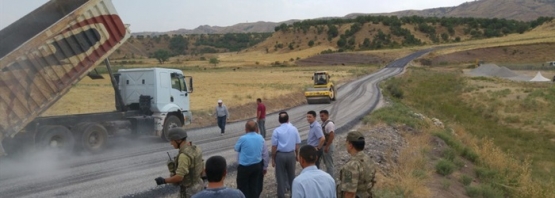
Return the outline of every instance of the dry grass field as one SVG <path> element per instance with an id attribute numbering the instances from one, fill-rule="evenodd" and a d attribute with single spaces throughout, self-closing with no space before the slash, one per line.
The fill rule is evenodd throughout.
<path id="1" fill-rule="evenodd" d="M 299 94 L 312 83 L 311 77 L 314 71 L 321 70 L 331 71 L 333 82 L 340 83 L 354 78 L 359 75 L 371 73 L 376 70 L 378 66 L 345 66 L 297 67 L 293 66 L 287 67 L 273 67 L 261 66 L 259 67 L 246 67 L 234 68 L 230 67 L 218 68 L 209 67 L 205 70 L 195 67 L 181 67 L 187 75 L 194 76 L 194 92 L 191 96 L 191 109 L 195 115 L 210 114 L 218 99 L 222 99 L 228 107 L 238 107 L 255 102 L 256 98 L 261 98 L 265 101 L 279 98 L 281 102 L 272 110 L 297 105 L 300 97 L 304 102 L 304 96 Z M 105 79 L 93 80 L 87 77 L 72 88 L 68 94 L 63 97 L 51 108 L 43 116 L 113 111 L 115 109 L 113 89 L 106 74 Z M 253 111 L 246 114 L 231 112 L 231 119 L 241 119 L 245 116 L 252 116 Z M 146 65 L 140 65 L 139 67 L 146 67 Z M 166 66 L 177 67 L 169 65 L 161 65 Z"/>

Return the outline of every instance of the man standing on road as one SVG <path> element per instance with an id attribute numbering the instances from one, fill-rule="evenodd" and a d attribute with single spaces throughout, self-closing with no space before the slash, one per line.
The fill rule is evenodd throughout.
<path id="1" fill-rule="evenodd" d="M 301 141 L 298 129 L 289 123 L 289 117 L 287 112 L 279 112 L 279 118 L 280 126 L 274 129 L 271 140 L 272 146 L 272 166 L 276 168 L 275 173 L 277 184 L 277 198 L 285 198 L 285 192 L 287 187 L 291 187 L 295 176 L 295 171 L 296 157 L 297 159 L 299 145 Z"/>
<path id="2" fill-rule="evenodd" d="M 325 138 L 325 142 L 321 160 L 323 160 L 326 167 L 326 172 L 330 174 L 333 178 L 334 172 L 333 155 L 334 147 L 332 143 L 333 143 L 334 138 L 335 126 L 333 121 L 329 119 L 329 112 L 326 110 L 322 110 L 318 113 L 320 113 L 320 118 L 322 122 L 322 127 L 324 134 Z"/>
<path id="3" fill-rule="evenodd" d="M 264 104 L 262 103 L 261 98 L 257 98 L 257 105 L 258 103 L 257 112 L 257 122 L 260 130 L 260 134 L 262 135 L 265 140 L 266 137 L 265 120 L 266 112 L 266 108 Z"/>
<path id="4" fill-rule="evenodd" d="M 239 154 L 239 156 L 236 181 L 238 189 L 244 194 L 246 198 L 257 198 L 259 189 L 258 185 L 259 181 L 259 178 L 262 173 L 262 167 L 263 159 L 262 157 L 264 144 L 264 140 L 261 135 L 256 132 L 257 128 L 256 124 L 253 120 L 249 120 L 245 125 L 245 130 L 246 134 L 240 137 L 235 145 L 235 149 Z"/>
<path id="5" fill-rule="evenodd" d="M 348 133 L 345 143 L 347 151 L 351 156 L 351 159 L 341 168 L 339 181 L 337 183 L 337 189 L 338 197 L 345 198 L 364 197 L 371 198 L 372 194 L 371 190 L 375 182 L 375 171 L 374 163 L 364 152 L 360 152 L 365 148 L 365 140 L 363 134 L 357 131 L 353 131 Z"/>
<path id="6" fill-rule="evenodd" d="M 335 198 L 336 196 L 335 181 L 330 175 L 323 171 L 318 169 L 315 164 L 318 158 L 318 152 L 315 147 L 309 145 L 305 145 L 300 148 L 298 160 L 299 163 L 303 169 L 299 176 L 294 179 L 292 189 L 292 198 L 309 198 L 313 197 L 324 198 Z"/>
<path id="7" fill-rule="evenodd" d="M 308 112 L 307 113 L 307 120 L 310 126 L 309 129 L 307 140 L 307 144 L 312 146 L 315 147 L 318 153 L 316 162 L 315 163 L 316 167 L 319 168 L 320 160 L 318 159 L 322 157 L 322 149 L 325 142 L 325 139 L 321 124 L 320 126 L 320 123 L 316 122 L 316 112 L 314 111 L 310 111 Z"/>
<path id="8" fill-rule="evenodd" d="M 229 113 L 227 107 L 224 105 L 222 100 L 218 100 L 218 105 L 215 110 L 216 119 L 217 119 L 218 126 L 221 130 L 221 134 L 222 136 L 225 132 L 225 126 L 229 117 Z"/>
<path id="9" fill-rule="evenodd" d="M 201 148 L 186 141 L 187 137 L 187 134 L 185 130 L 181 128 L 171 128 L 168 133 L 168 138 L 170 139 L 170 143 L 175 149 L 179 149 L 179 153 L 174 159 L 176 169 L 170 170 L 170 178 L 165 178 L 159 177 L 155 179 L 158 186 L 167 183 L 180 184 L 180 198 L 189 198 L 194 194 L 202 190 L 203 186 L 203 182 L 201 178 L 203 171 L 204 165 Z"/>
<path id="10" fill-rule="evenodd" d="M 232 189 L 225 187 L 224 183 L 227 173 L 227 164 L 225 159 L 221 156 L 211 156 L 206 162 L 206 166 L 205 170 L 208 182 L 208 188 L 192 196 L 192 198 L 245 198 L 242 192 L 236 189 Z"/>

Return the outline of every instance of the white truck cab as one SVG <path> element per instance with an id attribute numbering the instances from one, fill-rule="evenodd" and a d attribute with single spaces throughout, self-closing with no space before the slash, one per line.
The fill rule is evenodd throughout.
<path id="1" fill-rule="evenodd" d="M 118 87 L 120 91 L 122 100 L 126 107 L 133 109 L 140 108 L 142 102 L 146 102 L 150 104 L 148 109 L 155 119 L 155 134 L 165 139 L 167 129 L 184 125 L 190 123 L 192 119 L 192 114 L 190 110 L 190 95 L 193 91 L 193 81 L 191 76 L 184 76 L 182 70 L 161 68 L 139 68 L 135 69 L 118 69 Z"/>

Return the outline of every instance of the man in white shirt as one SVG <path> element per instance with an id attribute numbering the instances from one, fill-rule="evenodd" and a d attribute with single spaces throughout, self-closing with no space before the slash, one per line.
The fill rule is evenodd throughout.
<path id="1" fill-rule="evenodd" d="M 327 198 L 333 198 L 337 197 L 335 185 L 335 181 L 330 175 L 323 171 L 318 169 L 315 164 L 318 158 L 318 152 L 314 146 L 306 145 L 300 148 L 298 159 L 300 164 L 303 169 L 299 176 L 294 179 L 292 187 L 292 198 L 306 198 L 310 197 Z"/>
<path id="2" fill-rule="evenodd" d="M 333 121 L 329 119 L 329 113 L 327 110 L 323 110 L 319 112 L 322 123 L 321 125 L 323 129 L 325 140 L 324 146 L 321 158 L 321 159 L 318 160 L 323 160 L 326 168 L 326 172 L 328 172 L 333 178 L 334 172 L 333 154 L 334 148 L 333 142 L 334 138 L 335 126 Z"/>
<path id="3" fill-rule="evenodd" d="M 218 100 L 218 105 L 215 109 L 215 115 L 217 120 L 218 126 L 221 130 L 221 134 L 222 136 L 225 132 L 225 126 L 229 117 L 229 112 L 226 106 L 224 105 L 222 100 Z"/>

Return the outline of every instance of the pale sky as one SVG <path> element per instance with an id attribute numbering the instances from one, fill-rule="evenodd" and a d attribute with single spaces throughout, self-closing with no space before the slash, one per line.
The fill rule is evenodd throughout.
<path id="1" fill-rule="evenodd" d="M 273 22 L 280 22 L 292 19 L 309 19 L 323 17 L 333 17 L 344 16 L 351 13 L 376 13 L 391 12 L 410 9 L 420 10 L 430 8 L 456 6 L 471 0 L 343 0 L 112 0 L 120 16 L 126 24 L 130 24 L 131 32 L 152 31 L 163 32 L 182 28 L 193 29 L 201 25 L 220 26 L 230 26 L 238 23 L 264 21 Z M 4 28 L 48 1 L 49 0 L 0 0 L 0 29 Z"/>

